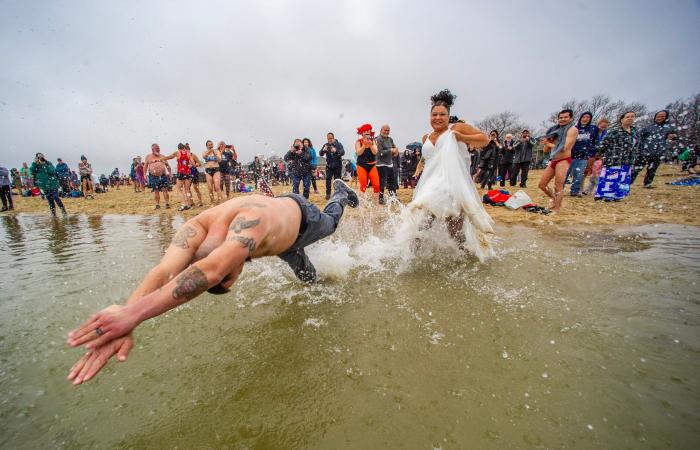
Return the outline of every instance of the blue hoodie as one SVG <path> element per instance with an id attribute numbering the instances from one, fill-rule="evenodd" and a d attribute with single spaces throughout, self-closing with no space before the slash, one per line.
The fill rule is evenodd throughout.
<path id="1" fill-rule="evenodd" d="M 578 135 L 577 140 L 572 149 L 572 158 L 581 160 L 586 159 L 596 154 L 596 143 L 598 139 L 599 130 L 597 126 L 592 124 L 592 113 L 587 111 L 581 114 L 581 115 L 576 126 L 578 129 Z M 581 120 L 584 115 L 588 115 L 590 119 L 588 125 L 584 126 L 581 124 Z"/>

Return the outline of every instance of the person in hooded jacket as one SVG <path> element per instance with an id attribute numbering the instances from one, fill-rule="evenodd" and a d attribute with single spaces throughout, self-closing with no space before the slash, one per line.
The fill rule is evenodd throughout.
<path id="1" fill-rule="evenodd" d="M 656 113 L 654 117 L 654 123 L 644 128 L 640 133 L 640 150 L 635 161 L 632 171 L 631 180 L 632 184 L 640 172 L 646 167 L 646 172 L 644 180 L 644 188 L 651 188 L 656 171 L 661 163 L 661 160 L 664 156 L 669 142 L 675 140 L 676 136 L 675 129 L 668 123 L 669 115 L 669 110 L 661 110 Z"/>
<path id="2" fill-rule="evenodd" d="M 284 159 L 289 165 L 290 172 L 292 176 L 292 188 L 294 194 L 299 194 L 299 183 L 303 183 L 303 197 L 307 199 L 309 198 L 311 182 L 311 153 L 305 148 L 301 139 L 297 138 L 290 149 L 285 156 Z"/>
<path id="3" fill-rule="evenodd" d="M 49 205 L 52 216 L 56 216 L 56 203 L 64 215 L 67 214 L 64 206 L 58 194 L 59 184 L 59 180 L 54 167 L 50 161 L 46 160 L 42 153 L 37 153 L 34 161 L 31 166 L 29 171 L 34 182 L 43 191 Z"/>
<path id="4" fill-rule="evenodd" d="M 589 156 L 593 150 L 595 151 L 599 130 L 597 126 L 592 124 L 592 113 L 588 111 L 582 113 L 576 126 L 578 130 L 578 136 L 572 150 L 572 161 L 569 170 L 572 176 L 572 185 L 570 191 L 570 195 L 576 197 L 582 196 L 581 189 L 585 175 L 585 172 L 589 162 Z"/>
<path id="5" fill-rule="evenodd" d="M 620 116 L 617 126 L 608 132 L 598 148 L 598 155 L 602 157 L 602 168 L 595 194 L 596 200 L 602 199 L 606 201 L 619 201 L 629 195 L 631 182 L 631 166 L 638 148 L 639 142 L 636 129 L 633 125 L 636 116 L 633 111 L 627 111 Z"/>
<path id="6" fill-rule="evenodd" d="M 508 133 L 503 143 L 503 145 L 499 150 L 499 155 L 498 174 L 500 178 L 500 186 L 504 187 L 507 178 L 513 177 L 512 169 L 514 158 L 514 142 L 512 134 Z"/>
<path id="7" fill-rule="evenodd" d="M 481 172 L 480 180 L 482 190 L 486 187 L 490 190 L 495 181 L 497 167 L 498 169 L 499 152 L 502 147 L 500 143 L 498 133 L 495 129 L 490 132 L 490 142 L 485 146 L 481 152 L 480 166 Z"/>

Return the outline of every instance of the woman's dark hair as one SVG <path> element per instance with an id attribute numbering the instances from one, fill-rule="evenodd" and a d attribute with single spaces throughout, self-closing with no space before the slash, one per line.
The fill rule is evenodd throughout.
<path id="1" fill-rule="evenodd" d="M 302 140 L 302 144 L 307 141 L 309 142 L 309 147 L 312 148 L 313 148 L 313 145 L 309 138 L 303 138 Z"/>
<path id="2" fill-rule="evenodd" d="M 491 133 L 495 133 L 496 134 L 496 138 L 498 141 L 499 137 L 499 134 L 497 130 L 491 130 L 489 134 L 490 135 Z"/>
<path id="3" fill-rule="evenodd" d="M 445 89 L 436 94 L 431 97 L 431 111 L 436 106 L 443 106 L 449 111 L 454 102 L 456 95 L 454 95 L 447 89 Z"/>
<path id="4" fill-rule="evenodd" d="M 209 140 L 208 139 L 205 143 L 205 147 L 207 147 L 209 143 L 212 143 L 213 146 L 213 141 Z"/>
<path id="5" fill-rule="evenodd" d="M 623 121 L 624 116 L 630 113 L 632 113 L 636 115 L 636 112 L 634 111 L 629 110 L 624 112 L 619 116 L 618 121 L 618 123 L 621 123 L 622 119 Z"/>

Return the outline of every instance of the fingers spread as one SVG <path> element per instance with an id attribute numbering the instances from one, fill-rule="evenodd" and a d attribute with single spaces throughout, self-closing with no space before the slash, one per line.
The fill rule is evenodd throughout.
<path id="1" fill-rule="evenodd" d="M 69 374 L 67 378 L 69 380 L 73 380 L 78 374 L 84 365 L 88 358 L 90 354 L 89 352 L 88 352 L 79 359 L 71 368 Z"/>

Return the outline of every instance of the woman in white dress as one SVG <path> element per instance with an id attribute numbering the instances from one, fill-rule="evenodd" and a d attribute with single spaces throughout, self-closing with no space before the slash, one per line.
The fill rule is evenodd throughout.
<path id="1" fill-rule="evenodd" d="M 470 175 L 470 157 L 466 144 L 478 148 L 485 146 L 489 141 L 485 134 L 476 128 L 465 123 L 449 124 L 449 112 L 455 98 L 447 89 L 431 97 L 432 104 L 430 118 L 432 132 L 423 136 L 422 158 L 417 167 L 416 176 L 421 175 L 408 208 L 415 213 L 425 212 L 428 227 L 436 219 L 445 221 L 450 235 L 465 249 L 471 252 L 481 260 L 493 254 L 490 239 L 493 232 L 493 221 L 484 208 L 478 192 Z"/>

